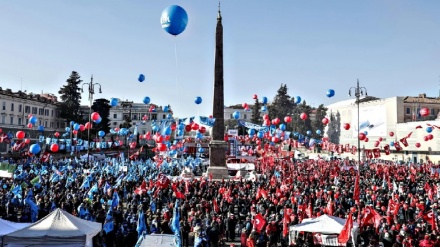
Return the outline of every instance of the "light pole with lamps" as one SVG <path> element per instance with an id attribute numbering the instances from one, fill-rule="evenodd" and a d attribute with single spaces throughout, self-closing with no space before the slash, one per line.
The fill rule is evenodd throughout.
<path id="1" fill-rule="evenodd" d="M 350 98 L 352 96 L 352 92 L 354 92 L 354 96 L 356 97 L 357 111 L 357 128 L 358 132 L 357 136 L 358 142 L 357 141 L 358 157 L 358 169 L 359 169 L 361 161 L 360 154 L 360 141 L 359 137 L 360 131 L 360 106 L 359 108 L 360 102 L 360 97 L 364 95 L 368 97 L 367 90 L 365 87 L 360 87 L 359 83 L 359 79 L 358 78 L 356 87 L 351 87 L 349 90 L 349 94 Z"/>
<path id="2" fill-rule="evenodd" d="M 88 139 L 87 158 L 87 162 L 89 165 L 90 138 L 90 130 L 92 126 L 91 119 L 91 113 L 92 109 L 91 109 L 93 102 L 93 96 L 95 93 L 95 86 L 99 86 L 99 93 L 102 93 L 101 86 L 99 83 L 93 83 L 93 74 L 91 77 L 91 81 L 88 83 L 83 83 L 82 85 L 81 92 L 84 92 L 84 85 L 88 85 L 88 89 L 89 97 L 88 96 L 89 104 L 89 116 L 88 121 L 89 125 L 88 132 Z"/>

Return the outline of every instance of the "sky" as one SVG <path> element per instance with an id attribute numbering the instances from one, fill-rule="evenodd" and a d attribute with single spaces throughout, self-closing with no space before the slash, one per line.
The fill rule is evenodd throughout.
<path id="1" fill-rule="evenodd" d="M 263 1 L 237 0 L 221 0 L 224 34 L 224 89 L 225 105 L 253 103 L 252 95 L 266 96 L 271 102 L 281 84 L 287 84 L 289 96 L 299 96 L 312 106 L 325 105 L 349 99 L 348 92 L 358 79 L 369 95 L 381 98 L 399 96 L 417 96 L 420 92 L 432 97 L 439 97 L 440 87 L 440 1 L 378 0 L 361 1 L 343 0 L 334 1 L 322 0 L 309 1 L 291 0 Z M 117 98 L 141 103 L 145 96 L 150 97 L 152 103 L 160 105 L 170 104 L 175 116 L 186 117 L 197 115 L 207 116 L 212 114 L 213 96 L 215 33 L 218 1 L 204 0 L 171 1 L 167 0 L 93 0 L 28 0 L 12 1 L 0 0 L 0 86 L 15 91 L 21 90 L 36 93 L 46 92 L 57 94 L 72 71 L 77 71 L 84 82 L 89 82 L 92 74 L 96 83 L 101 83 L 103 94 L 94 94 L 95 98 Z M 175 37 L 164 31 L 159 23 L 162 10 L 173 4 L 181 5 L 188 14 L 188 25 L 184 32 Z M 325 97 L 328 89 L 334 89 L 336 93 L 332 98 Z M 204 100 L 199 106 L 193 102 L 198 95 Z M 137 81 L 139 74 L 145 74 L 146 80 L 142 83 Z M 82 103 L 87 104 L 88 92 L 84 90 Z"/>

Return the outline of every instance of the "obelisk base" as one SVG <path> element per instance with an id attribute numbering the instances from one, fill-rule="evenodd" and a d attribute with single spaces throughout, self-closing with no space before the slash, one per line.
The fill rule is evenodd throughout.
<path id="1" fill-rule="evenodd" d="M 212 174 L 212 178 L 215 179 L 228 179 L 229 177 L 228 170 L 226 166 L 226 154 L 227 146 L 228 146 L 227 142 L 219 140 L 212 140 L 209 145 L 209 150 L 210 164 L 207 170 L 207 174 L 209 177 L 211 173 Z"/>

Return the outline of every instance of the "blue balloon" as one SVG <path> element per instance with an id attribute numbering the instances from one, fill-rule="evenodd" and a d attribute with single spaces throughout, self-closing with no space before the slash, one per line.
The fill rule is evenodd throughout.
<path id="1" fill-rule="evenodd" d="M 30 147 L 29 151 L 33 154 L 37 154 L 41 151 L 41 147 L 37 144 L 32 144 Z"/>
<path id="2" fill-rule="evenodd" d="M 102 118 L 100 117 L 94 122 L 98 124 L 102 121 Z"/>
<path id="3" fill-rule="evenodd" d="M 199 96 L 197 96 L 194 101 L 196 105 L 197 104 L 201 104 L 202 102 L 202 98 Z"/>
<path id="4" fill-rule="evenodd" d="M 306 133 L 307 135 L 311 135 L 312 133 L 309 129 Z"/>
<path id="5" fill-rule="evenodd" d="M 145 104 L 149 104 L 151 100 L 150 101 L 150 97 L 146 96 L 145 98 L 144 96 L 143 103 Z"/>
<path id="6" fill-rule="evenodd" d="M 76 123 L 73 125 L 74 130 L 79 130 L 80 128 L 80 124 Z"/>
<path id="7" fill-rule="evenodd" d="M 168 112 L 169 111 L 169 107 L 168 106 L 164 106 L 163 109 L 164 112 Z"/>
<path id="8" fill-rule="evenodd" d="M 232 115 L 234 119 L 239 119 L 240 117 L 240 112 L 238 111 L 234 111 Z"/>
<path id="9" fill-rule="evenodd" d="M 111 106 L 113 107 L 118 105 L 118 99 L 116 98 L 111 98 L 110 103 Z"/>
<path id="10" fill-rule="evenodd" d="M 168 119 L 172 119 L 172 115 L 171 114 L 167 114 L 166 117 Z"/>
<path id="11" fill-rule="evenodd" d="M 262 97 L 262 104 L 267 104 L 268 101 L 267 97 Z"/>
<path id="12" fill-rule="evenodd" d="M 143 82 L 145 80 L 145 76 L 142 74 L 140 74 L 138 78 L 139 83 L 140 82 Z"/>
<path id="13" fill-rule="evenodd" d="M 390 146 L 394 146 L 394 142 L 390 142 Z"/>
<path id="14" fill-rule="evenodd" d="M 335 91 L 333 89 L 329 89 L 326 94 L 328 96 L 326 97 L 330 97 L 329 98 L 334 96 L 335 95 Z"/>
<path id="15" fill-rule="evenodd" d="M 40 125 L 38 128 L 38 132 L 39 131 L 43 132 L 44 130 L 44 126 Z"/>
<path id="16" fill-rule="evenodd" d="M 301 103 L 302 100 L 300 96 L 296 96 L 294 99 L 294 103 L 297 104 Z"/>
<path id="17" fill-rule="evenodd" d="M 184 132 L 184 131 L 179 129 L 177 133 L 178 136 L 183 136 Z"/>
<path id="18" fill-rule="evenodd" d="M 248 131 L 249 135 L 254 135 L 255 133 L 255 129 L 249 129 Z"/>
<path id="19" fill-rule="evenodd" d="M 172 35 L 178 35 L 184 31 L 187 25 L 188 21 L 188 16 L 185 10 L 181 7 L 177 5 L 172 5 L 163 10 L 160 21 L 161 23 L 162 28 L 167 32 Z"/>
<path id="20" fill-rule="evenodd" d="M 33 116 L 29 119 L 29 121 L 32 125 L 33 123 L 33 125 L 37 123 L 38 119 L 37 117 Z"/>
<path id="21" fill-rule="evenodd" d="M 429 125 L 426 129 L 427 134 L 428 133 L 431 133 L 433 130 L 434 129 L 430 126 Z"/>
<path id="22" fill-rule="evenodd" d="M 279 129 L 283 131 L 286 130 L 286 125 L 284 124 L 280 124 L 279 127 Z"/>
<path id="23" fill-rule="evenodd" d="M 261 109 L 262 112 L 266 112 L 267 111 L 267 107 L 266 106 L 262 106 Z"/>
<path id="24" fill-rule="evenodd" d="M 201 146 L 198 151 L 199 153 L 203 153 L 204 151 L 204 150 Z"/>
<path id="25" fill-rule="evenodd" d="M 100 137 L 104 137 L 105 136 L 105 132 L 101 130 L 98 132 L 98 134 Z"/>
<path id="26" fill-rule="evenodd" d="M 66 132 L 70 132 L 71 131 L 70 127 L 66 127 L 65 130 Z"/>
<path id="27" fill-rule="evenodd" d="M 316 134 L 320 135 L 321 134 L 321 130 L 317 129 L 319 130 L 316 130 Z"/>
<path id="28" fill-rule="evenodd" d="M 163 134 L 169 136 L 167 135 L 171 135 L 172 131 L 170 127 L 167 127 L 167 129 L 166 127 L 163 133 Z"/>
<path id="29" fill-rule="evenodd" d="M 364 131 L 364 134 L 367 135 L 368 135 L 368 131 Z"/>

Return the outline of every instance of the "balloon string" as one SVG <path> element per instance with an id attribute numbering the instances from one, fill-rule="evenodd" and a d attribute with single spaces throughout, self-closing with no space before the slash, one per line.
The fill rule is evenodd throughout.
<path id="1" fill-rule="evenodd" d="M 177 98 L 176 96 L 177 100 L 177 105 L 175 106 L 179 106 L 179 95 L 178 78 L 178 67 L 177 50 L 177 36 L 175 36 L 175 61 L 176 71 L 175 78 L 176 88 Z M 175 111 L 174 112 L 175 114 Z"/>

